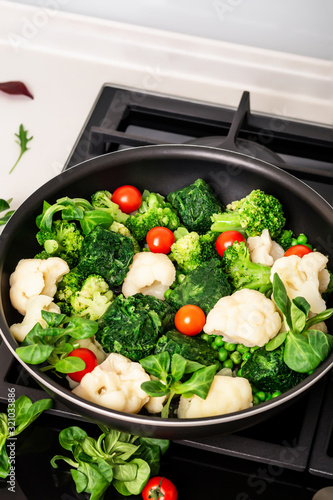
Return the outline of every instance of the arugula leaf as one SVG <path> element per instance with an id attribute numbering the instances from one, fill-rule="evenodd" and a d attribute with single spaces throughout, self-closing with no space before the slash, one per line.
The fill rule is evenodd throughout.
<path id="1" fill-rule="evenodd" d="M 33 136 L 32 135 L 29 139 L 28 136 L 28 131 L 24 129 L 24 127 L 22 123 L 19 128 L 19 133 L 14 135 L 19 139 L 15 141 L 18 145 L 19 143 L 20 149 L 21 149 L 20 154 L 17 160 L 9 172 L 9 174 L 12 173 L 15 168 L 25 152 L 29 149 L 27 145 L 33 138 Z"/>

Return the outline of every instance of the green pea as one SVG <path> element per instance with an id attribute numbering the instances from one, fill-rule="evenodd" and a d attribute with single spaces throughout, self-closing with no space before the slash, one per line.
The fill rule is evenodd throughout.
<path id="1" fill-rule="evenodd" d="M 261 401 L 265 401 L 266 397 L 266 395 L 264 391 L 258 391 L 256 394 L 256 395 L 259 399 Z"/>
<path id="2" fill-rule="evenodd" d="M 215 344 L 219 347 L 222 347 L 224 344 L 223 338 L 220 336 L 216 336 L 215 341 L 214 339 Z"/>
<path id="3" fill-rule="evenodd" d="M 233 368 L 233 361 L 230 359 L 226 359 L 223 363 L 223 367 L 226 368 L 234 369 Z"/>
<path id="4" fill-rule="evenodd" d="M 272 399 L 272 394 L 267 394 L 265 400 L 266 401 L 268 401 Z"/>
<path id="5" fill-rule="evenodd" d="M 254 353 L 255 351 L 259 349 L 259 347 L 257 346 L 252 347 L 250 349 L 250 353 Z"/>
<path id="6" fill-rule="evenodd" d="M 230 358 L 233 362 L 236 365 L 240 363 L 242 359 L 242 354 L 237 351 L 235 351 L 231 353 Z"/>
<path id="7" fill-rule="evenodd" d="M 201 339 L 202 339 L 207 342 L 210 342 L 210 336 L 208 334 L 204 333 L 201 335 Z"/>
<path id="8" fill-rule="evenodd" d="M 220 348 L 218 354 L 218 358 L 220 362 L 224 362 L 228 357 L 228 353 L 224 348 Z"/>
<path id="9" fill-rule="evenodd" d="M 281 395 L 281 391 L 276 391 L 272 393 L 272 398 L 279 397 L 277 396 Z"/>
<path id="10" fill-rule="evenodd" d="M 211 348 L 214 350 L 218 350 L 219 348 L 219 346 L 215 343 L 215 339 L 211 344 Z"/>
<path id="11" fill-rule="evenodd" d="M 239 377 L 242 377 L 242 369 L 240 368 L 237 373 L 238 378 Z"/>
<path id="12" fill-rule="evenodd" d="M 236 349 L 237 345 L 234 343 L 225 342 L 224 346 L 227 351 L 234 351 Z"/>
<path id="13" fill-rule="evenodd" d="M 297 243 L 300 244 L 305 245 L 307 243 L 308 239 L 304 233 L 301 233 L 297 238 Z"/>
<path id="14" fill-rule="evenodd" d="M 249 352 L 247 352 L 242 355 L 242 359 L 243 361 L 247 361 L 251 356 L 251 353 Z"/>
<path id="15" fill-rule="evenodd" d="M 238 344 L 236 350 L 242 354 L 243 354 L 249 351 L 250 348 L 246 346 L 245 346 L 242 344 Z"/>
<path id="16" fill-rule="evenodd" d="M 256 396 L 258 395 L 254 395 L 253 398 L 253 404 L 256 405 L 260 403 L 262 401 Z"/>
<path id="17" fill-rule="evenodd" d="M 312 245 L 311 245 L 307 243 L 304 245 L 306 246 L 310 249 L 313 250 L 313 249 Z"/>
<path id="18" fill-rule="evenodd" d="M 296 238 L 292 238 L 291 242 L 291 246 L 294 246 L 298 244 L 298 242 Z"/>

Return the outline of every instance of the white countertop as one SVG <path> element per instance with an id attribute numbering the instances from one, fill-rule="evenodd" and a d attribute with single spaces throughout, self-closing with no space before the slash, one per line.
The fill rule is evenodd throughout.
<path id="1" fill-rule="evenodd" d="M 0 91 L 0 139 L 1 157 L 0 198 L 13 198 L 12 209 L 17 208 L 32 192 L 61 171 L 88 114 L 102 86 L 106 82 L 142 90 L 233 106 L 237 106 L 243 90 L 251 91 L 251 107 L 253 111 L 325 124 L 332 124 L 332 65 L 329 61 L 264 50 L 212 40 L 60 12 L 0 0 L 0 81 L 20 80 L 26 84 L 34 96 L 34 100 L 21 96 L 10 96 Z M 9 170 L 16 160 L 20 151 L 14 136 L 21 122 L 34 138 L 29 144 L 31 149 L 25 153 L 13 173 L 9 175 Z"/>

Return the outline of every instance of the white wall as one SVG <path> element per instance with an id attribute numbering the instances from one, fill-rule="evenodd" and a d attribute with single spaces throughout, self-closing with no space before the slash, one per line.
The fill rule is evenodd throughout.
<path id="1" fill-rule="evenodd" d="M 145 26 L 231 42 L 324 59 L 333 60 L 333 0 L 10 0 L 20 3 L 35 5 L 39 7 L 55 9 Z"/>

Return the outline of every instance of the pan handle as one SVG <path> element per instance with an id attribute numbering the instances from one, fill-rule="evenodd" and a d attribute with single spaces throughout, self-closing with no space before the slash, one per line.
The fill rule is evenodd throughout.
<path id="1" fill-rule="evenodd" d="M 226 137 L 221 140 L 221 143 L 216 146 L 225 149 L 235 152 L 239 151 L 236 145 L 236 140 L 241 127 L 244 122 L 248 117 L 250 113 L 250 94 L 248 91 L 244 91 L 241 98 L 238 108 L 233 119 L 228 133 Z"/>

